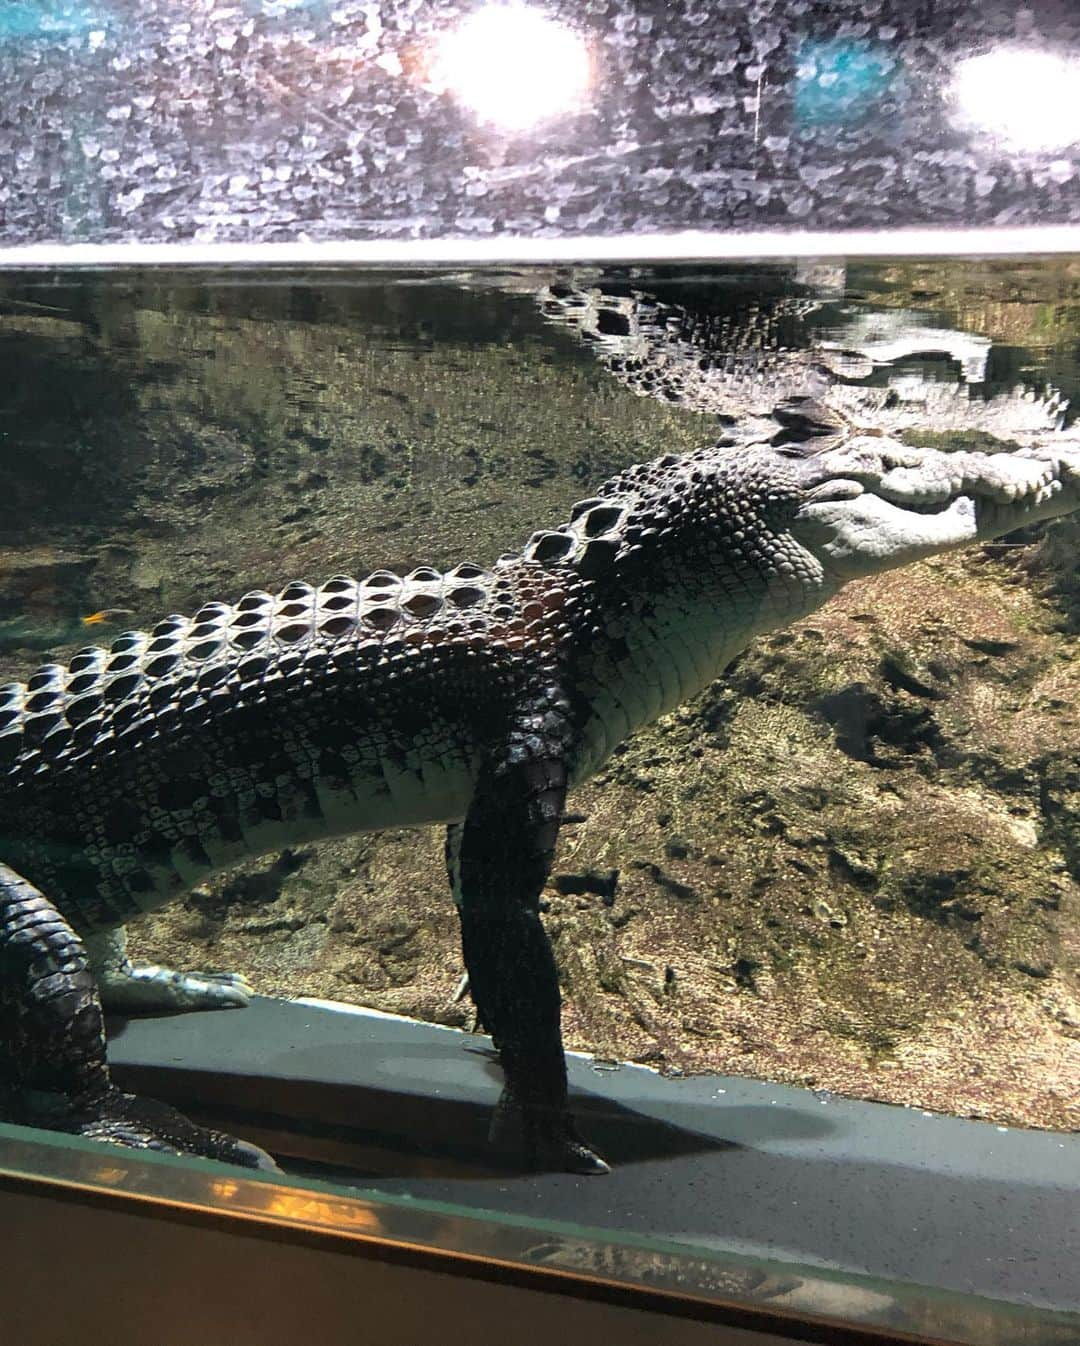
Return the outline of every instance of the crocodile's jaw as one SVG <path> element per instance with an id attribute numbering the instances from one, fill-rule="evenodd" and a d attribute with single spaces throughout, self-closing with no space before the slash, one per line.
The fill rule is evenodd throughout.
<path id="1" fill-rule="evenodd" d="M 792 534 L 840 582 L 883 571 L 1080 509 L 1080 445 L 1077 441 L 1008 453 L 990 454 L 913 449 L 885 439 L 857 438 L 808 462 L 806 498 L 796 512 Z"/>

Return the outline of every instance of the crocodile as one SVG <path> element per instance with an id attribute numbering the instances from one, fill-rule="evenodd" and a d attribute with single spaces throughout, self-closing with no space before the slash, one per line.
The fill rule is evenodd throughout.
<path id="1" fill-rule="evenodd" d="M 536 300 L 546 321 L 588 346 L 610 376 L 636 395 L 670 403 L 726 423 L 727 433 L 750 439 L 766 434 L 773 407 L 788 398 L 814 398 L 850 425 L 895 435 L 932 428 L 937 432 L 974 432 L 1021 444 L 1064 430 L 1069 401 L 1053 386 L 1039 388 L 989 377 L 991 342 L 987 337 L 933 325 L 925 312 L 903 309 L 869 309 L 798 293 L 758 297 L 750 304 L 738 290 L 676 288 L 682 303 L 630 287 L 625 293 L 563 280 L 540 291 Z"/>
<path id="2" fill-rule="evenodd" d="M 0 1068 L 2 1116 L 116 1142 L 203 1154 L 255 1168 L 273 1163 L 258 1149 L 201 1129 L 112 1085 L 105 1058 L 101 1002 L 171 1009 L 243 1005 L 249 990 L 239 978 L 132 965 L 124 952 L 123 925 L 243 858 L 330 836 L 418 824 L 446 824 L 446 862 L 477 1019 L 492 1036 L 505 1077 L 491 1130 L 536 1163 L 588 1174 L 607 1166 L 577 1131 L 568 1103 L 557 970 L 541 918 L 541 893 L 550 870 L 567 792 L 597 771 L 626 737 L 705 688 L 753 638 L 811 613 L 850 581 L 1080 509 L 1080 443 L 1063 433 L 1003 452 L 944 452 L 858 431 L 805 397 L 777 405 L 762 437 L 724 437 L 698 450 L 628 467 L 574 506 L 566 523 L 542 530 L 493 564 L 333 577 L 317 588 L 303 581 L 166 618 L 148 632 L 128 632 L 0 690 Z"/>

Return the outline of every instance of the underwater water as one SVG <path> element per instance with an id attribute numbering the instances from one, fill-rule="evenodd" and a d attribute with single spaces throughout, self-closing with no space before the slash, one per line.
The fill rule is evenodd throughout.
<path id="1" fill-rule="evenodd" d="M 1060 260 L 433 275 L 323 274 L 6 276 L 0 292 L 0 681 L 26 680 L 37 667 L 212 601 L 347 574 L 493 564 L 633 462 L 696 450 L 723 434 L 768 439 L 777 403 L 807 396 L 849 428 L 941 449 L 994 449 L 1067 435 L 1080 394 L 1080 262 Z M 541 910 L 558 961 L 566 1044 L 607 1064 L 637 1062 L 670 1077 L 712 1072 L 1009 1125 L 1071 1131 L 1080 1126 L 1080 589 L 1076 516 L 852 583 L 820 610 L 756 640 L 699 695 L 633 736 L 570 796 Z M 200 882 L 186 895 L 128 925 L 131 955 L 181 969 L 230 968 L 265 996 L 344 1002 L 465 1031 L 475 1026 L 438 828 L 404 828 L 291 844 Z M 202 1017 L 205 1035 L 242 1032 L 227 1015 Z"/>

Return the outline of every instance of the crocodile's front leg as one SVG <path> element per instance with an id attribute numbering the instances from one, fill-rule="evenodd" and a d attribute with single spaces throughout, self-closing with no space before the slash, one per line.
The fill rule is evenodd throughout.
<path id="1" fill-rule="evenodd" d="M 84 934 L 83 939 L 91 971 L 99 990 L 102 1002 L 107 1009 L 122 1013 L 159 1012 L 240 1008 L 249 1004 L 253 990 L 242 974 L 206 972 L 186 973 L 149 963 L 133 962 L 127 956 L 125 928 L 121 927 Z"/>
<path id="2" fill-rule="evenodd" d="M 107 1064 L 101 1004 L 82 942 L 46 896 L 8 867 L 0 863 L 0 1119 L 93 1138 L 131 1147 L 175 1154 L 188 1153 L 253 1168 L 276 1170 L 273 1160 L 261 1149 L 223 1133 L 198 1127 L 168 1105 L 121 1092 L 112 1082 Z"/>
<path id="3" fill-rule="evenodd" d="M 464 823 L 450 827 L 447 842 L 448 870 L 461 921 L 465 965 L 481 1023 L 493 1037 L 504 1070 L 505 1085 L 491 1129 L 495 1140 L 519 1123 L 528 1157 L 535 1163 L 581 1173 L 606 1172 L 608 1166 L 578 1137 L 568 1111 L 566 1066 L 561 1037 L 558 975 L 551 948 L 540 918 L 539 899 L 551 865 L 566 789 L 570 706 L 555 685 L 547 685 L 515 719 L 506 741 L 483 769 Z"/>

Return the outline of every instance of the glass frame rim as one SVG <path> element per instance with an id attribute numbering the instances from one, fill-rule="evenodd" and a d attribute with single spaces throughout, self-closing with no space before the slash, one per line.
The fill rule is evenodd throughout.
<path id="1" fill-rule="evenodd" d="M 749 1257 L 739 1254 L 587 1228 L 572 1230 L 559 1221 L 462 1210 L 446 1203 L 362 1189 L 349 1193 L 329 1182 L 297 1176 L 254 1173 L 191 1157 L 147 1153 L 69 1135 L 46 1133 L 0 1123 L 0 1201 L 5 1191 L 211 1228 L 238 1237 L 257 1237 L 344 1254 L 648 1312 L 822 1346 L 883 1346 L 887 1343 L 910 1343 L 914 1346 L 973 1346 L 977 1338 L 954 1333 L 971 1308 L 1000 1317 L 1004 1331 L 1011 1324 L 1045 1325 L 1048 1330 L 1031 1338 L 1033 1345 L 1064 1346 L 1080 1323 L 1079 1316 L 909 1283 L 887 1282 L 818 1267 Z M 704 1261 L 719 1271 L 767 1266 L 777 1273 L 796 1273 L 808 1283 L 888 1294 L 902 1316 L 926 1319 L 937 1311 L 947 1335 L 896 1325 L 725 1295 L 706 1286 L 685 1284 Z M 583 1269 L 570 1263 L 528 1261 L 527 1254 L 546 1235 L 622 1250 L 631 1264 L 624 1275 Z M 436 1230 L 454 1237 L 437 1242 Z M 633 1274 L 634 1253 L 642 1266 Z"/>
<path id="2" fill-rule="evenodd" d="M 1053 225 L 971 228 L 902 228 L 891 230 L 730 232 L 706 230 L 602 235 L 396 238 L 345 239 L 318 241 L 303 238 L 286 242 L 154 242 L 135 239 L 115 242 L 0 242 L 0 269 L 13 271 L 115 268 L 233 268 L 242 270 L 291 268 L 421 269 L 593 265 L 656 265 L 755 261 L 1048 256 L 1080 253 L 1080 222 Z"/>

